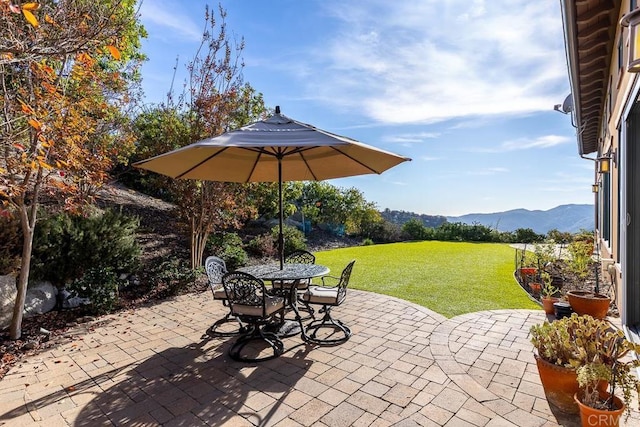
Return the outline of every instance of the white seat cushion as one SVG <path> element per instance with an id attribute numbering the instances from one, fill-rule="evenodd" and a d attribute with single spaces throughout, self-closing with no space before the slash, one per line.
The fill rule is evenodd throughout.
<path id="1" fill-rule="evenodd" d="M 266 296 L 265 309 L 266 313 L 263 313 L 263 309 L 262 306 L 235 304 L 232 305 L 232 310 L 233 314 L 250 316 L 257 317 L 266 317 L 283 308 L 284 308 L 284 298 L 280 297 L 272 296 Z"/>
<path id="2" fill-rule="evenodd" d="M 320 304 L 331 304 L 338 305 L 338 288 L 330 288 L 319 286 L 310 286 L 307 290 L 302 296 L 303 301 L 311 303 Z"/>
<path id="3" fill-rule="evenodd" d="M 213 295 L 215 300 L 226 300 L 227 298 L 227 296 L 224 287 L 220 286 L 220 287 L 214 289 L 213 291 Z"/>

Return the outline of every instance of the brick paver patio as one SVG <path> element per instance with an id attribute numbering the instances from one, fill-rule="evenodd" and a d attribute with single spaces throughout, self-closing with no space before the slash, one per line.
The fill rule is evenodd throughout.
<path id="1" fill-rule="evenodd" d="M 231 426 L 535 426 L 578 425 L 578 419 L 554 415 L 545 399 L 527 336 L 530 325 L 544 321 L 543 310 L 503 310 L 473 313 L 449 319 L 420 306 L 386 296 L 351 290 L 345 303 L 333 312 L 354 330 L 351 340 L 337 347 L 306 346 L 299 337 L 285 338 L 286 353 L 277 359 L 252 365 L 231 361 L 226 352 L 232 339 L 210 338 L 203 332 L 226 311 L 219 302 L 212 301 L 211 293 L 183 296 L 148 307 L 104 317 L 70 331 L 70 341 L 52 350 L 27 359 L 0 381 L 0 426 L 166 425 L 171 426 L 223 425 Z M 637 410 L 626 425 L 640 425 Z"/>

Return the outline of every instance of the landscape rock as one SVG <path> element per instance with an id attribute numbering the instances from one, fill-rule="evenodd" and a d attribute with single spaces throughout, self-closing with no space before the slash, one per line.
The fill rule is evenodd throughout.
<path id="1" fill-rule="evenodd" d="M 51 311 L 56 307 L 57 301 L 57 289 L 49 282 L 39 282 L 32 286 L 28 287 L 26 297 L 24 311 L 25 317 L 30 317 L 38 314 L 42 314 Z"/>
<path id="2" fill-rule="evenodd" d="M 15 301 L 17 294 L 16 277 L 9 275 L 0 276 L 0 330 L 4 329 L 10 325 L 12 317 Z"/>
<path id="3" fill-rule="evenodd" d="M 65 288 L 64 288 L 59 291 L 58 298 L 59 304 L 62 309 L 70 309 L 80 307 L 80 306 L 90 304 L 90 299 L 86 298 L 75 296 Z"/>

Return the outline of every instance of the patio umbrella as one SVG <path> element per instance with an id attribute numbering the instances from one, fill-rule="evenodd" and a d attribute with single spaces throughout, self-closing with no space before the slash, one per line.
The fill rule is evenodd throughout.
<path id="1" fill-rule="evenodd" d="M 214 137 L 208 138 L 178 149 L 135 163 L 135 167 L 163 174 L 175 178 L 231 182 L 277 182 L 279 198 L 279 228 L 278 249 L 281 269 L 283 264 L 283 212 L 282 181 L 297 181 L 320 180 L 374 173 L 378 174 L 409 159 L 362 143 L 347 137 L 337 135 L 287 117 L 280 113 L 280 108 L 276 107 L 275 114 L 269 118 Z"/>

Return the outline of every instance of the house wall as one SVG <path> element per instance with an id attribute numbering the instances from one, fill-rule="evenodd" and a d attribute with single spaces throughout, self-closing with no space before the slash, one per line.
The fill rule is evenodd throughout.
<path id="1" fill-rule="evenodd" d="M 626 72 L 629 44 L 628 28 L 623 27 L 618 24 L 621 18 L 630 11 L 631 4 L 630 0 L 624 0 L 622 4 L 619 17 L 615 25 L 615 35 L 614 44 L 608 77 L 609 82 L 601 116 L 602 120 L 597 157 L 613 152 L 620 153 L 620 139 L 624 132 L 625 122 L 623 116 L 623 111 L 628 103 L 636 75 Z M 605 283 L 613 283 L 616 288 L 614 295 L 618 296 L 615 303 L 620 308 L 620 295 L 624 292 L 621 274 L 621 234 L 620 219 L 625 215 L 621 215 L 620 192 L 620 177 L 619 164 L 611 161 L 611 171 L 607 177 L 599 173 L 597 162 L 594 162 L 594 170 L 595 182 L 600 184 L 600 188 L 597 194 L 598 217 L 596 223 L 599 248 L 603 261 L 602 276 Z M 608 183 L 608 190 L 602 187 Z"/>

